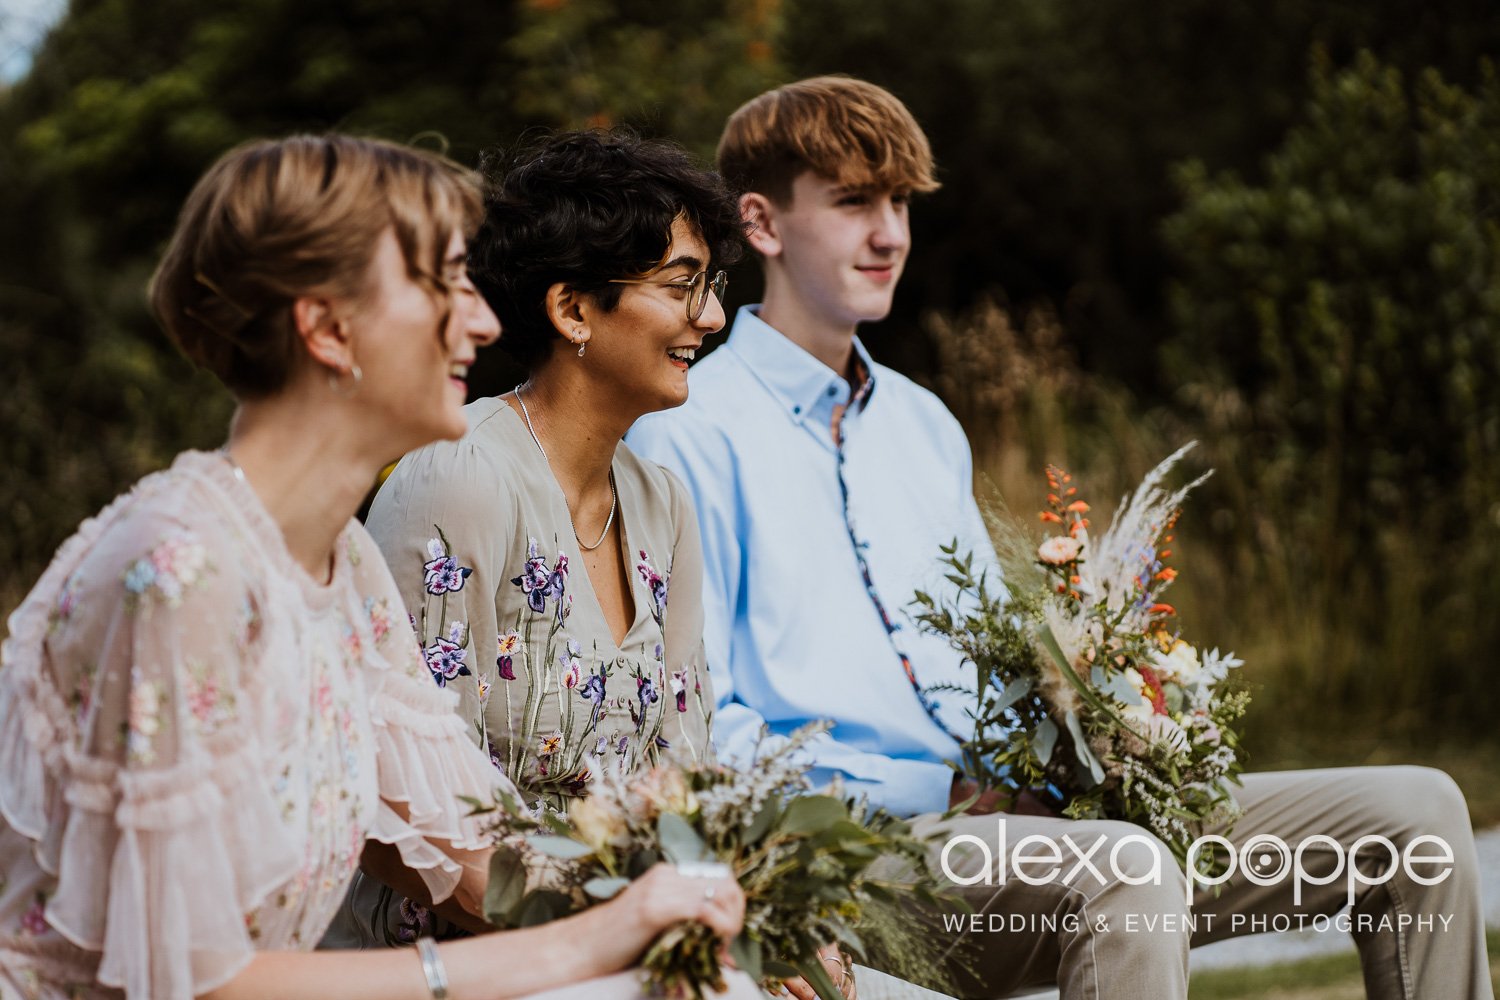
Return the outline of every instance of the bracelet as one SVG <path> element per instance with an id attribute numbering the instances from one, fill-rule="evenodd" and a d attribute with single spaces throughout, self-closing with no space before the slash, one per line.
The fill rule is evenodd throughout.
<path id="1" fill-rule="evenodd" d="M 434 939 L 428 936 L 418 937 L 416 944 L 423 971 L 431 997 L 435 1000 L 448 1000 L 448 981 L 446 969 Z"/>

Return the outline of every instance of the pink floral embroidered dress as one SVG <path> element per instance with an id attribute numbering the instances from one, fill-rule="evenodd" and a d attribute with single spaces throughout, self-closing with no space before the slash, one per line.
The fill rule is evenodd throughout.
<path id="1" fill-rule="evenodd" d="M 452 892 L 462 869 L 432 842 L 481 847 L 484 838 L 457 795 L 487 795 L 501 780 L 454 711 L 454 696 L 431 682 L 389 571 L 363 528 L 351 521 L 340 537 L 331 582 L 318 585 L 291 559 L 275 522 L 224 455 L 188 452 L 79 528 L 8 623 L 0 690 L 0 996 L 186 998 L 232 980 L 258 949 L 311 949 L 341 903 L 367 838 L 395 844 L 439 900 Z"/>

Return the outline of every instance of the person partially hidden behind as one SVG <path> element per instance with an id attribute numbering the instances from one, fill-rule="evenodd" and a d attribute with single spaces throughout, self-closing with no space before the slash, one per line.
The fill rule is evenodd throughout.
<path id="1" fill-rule="evenodd" d="M 965 723 L 963 699 L 949 695 L 936 704 L 922 692 L 933 684 L 964 681 L 964 664 L 943 640 L 918 633 L 905 609 L 916 590 L 939 579 L 938 546 L 956 537 L 996 579 L 999 571 L 972 493 L 970 448 L 959 424 L 936 397 L 872 358 L 856 334 L 859 323 L 885 318 L 911 247 L 908 213 L 911 196 L 937 188 L 928 141 L 907 109 L 889 92 L 860 80 L 822 76 L 763 93 L 732 115 L 719 145 L 719 168 L 744 193 L 739 200 L 766 275 L 764 303 L 740 309 L 727 342 L 691 369 L 687 405 L 643 418 L 626 439 L 636 452 L 677 472 L 694 496 L 703 541 L 705 652 L 718 702 L 714 731 L 721 758 L 746 757 L 763 725 L 780 734 L 822 717 L 835 725 L 815 746 L 816 778 L 841 777 L 847 790 L 929 827 L 976 792 L 951 771 Z M 994 847 L 1001 808 L 1010 845 L 1036 834 L 1059 846 L 1066 876 L 1077 862 L 1063 838 L 1088 849 L 1098 841 L 1096 868 L 1038 885 L 1003 877 L 957 889 L 978 913 L 1008 916 L 1003 931 L 973 933 L 972 974 L 955 969 L 965 993 L 984 997 L 1056 982 L 1064 998 L 1186 998 L 1190 946 L 1266 927 L 1265 916 L 1334 914 L 1346 903 L 1347 876 L 1304 887 L 1297 906 L 1289 878 L 1259 885 L 1239 873 L 1214 892 L 1197 892 L 1189 912 L 1184 876 L 1158 841 L 1162 877 L 1149 880 L 1151 839 L 1124 845 L 1118 866 L 1103 863 L 1123 837 L 1150 838 L 1132 824 L 1032 815 L 988 791 L 945 832 L 974 835 Z M 1389 850 L 1368 840 L 1353 861 L 1361 873 L 1351 915 L 1369 998 L 1492 998 L 1472 833 L 1462 793 L 1444 773 L 1412 766 L 1249 774 L 1237 796 L 1244 812 L 1229 835 L 1238 848 L 1256 834 L 1272 834 L 1293 846 L 1316 834 L 1301 863 L 1318 877 L 1330 876 L 1358 839 L 1379 835 L 1402 851 L 1422 834 L 1445 840 L 1453 856 L 1451 876 L 1427 885 L 1429 868 L 1392 867 Z M 1153 920 L 1151 932 L 1126 932 L 1131 913 Z"/>

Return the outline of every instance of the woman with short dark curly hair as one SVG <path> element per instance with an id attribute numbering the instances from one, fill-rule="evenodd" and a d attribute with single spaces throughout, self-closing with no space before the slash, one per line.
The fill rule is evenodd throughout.
<path id="1" fill-rule="evenodd" d="M 715 174 L 697 168 L 681 148 L 621 133 L 577 132 L 548 136 L 487 160 L 487 216 L 471 252 L 475 281 L 502 321 L 502 344 L 526 366 L 530 377 L 514 391 L 468 404 L 465 436 L 419 449 L 401 460 L 372 503 L 367 525 L 385 554 L 415 621 L 433 683 L 458 694 L 458 710 L 495 765 L 529 797 L 563 809 L 605 771 L 649 765 L 669 747 L 695 759 L 709 753 L 708 720 L 714 702 L 702 658 L 701 553 L 691 501 L 681 483 L 654 463 L 638 460 L 621 441 L 638 416 L 686 401 L 688 361 L 725 321 L 721 264 L 738 256 L 742 231 L 735 202 Z M 338 943 L 404 940 L 424 931 L 433 917 L 367 880 L 352 898 Z"/>
<path id="2" fill-rule="evenodd" d="M 548 291 L 559 282 L 590 299 L 594 309 L 611 314 L 630 286 L 618 279 L 643 278 L 662 270 L 677 221 L 698 238 L 717 268 L 736 262 L 742 254 L 744 226 L 735 203 L 718 175 L 698 169 L 680 147 L 619 132 L 566 132 L 486 155 L 480 168 L 490 179 L 485 221 L 472 249 L 476 279 L 503 324 L 505 350 L 534 375 L 566 338 L 578 348 L 581 325 L 570 322 L 561 332 L 548 306 Z"/>

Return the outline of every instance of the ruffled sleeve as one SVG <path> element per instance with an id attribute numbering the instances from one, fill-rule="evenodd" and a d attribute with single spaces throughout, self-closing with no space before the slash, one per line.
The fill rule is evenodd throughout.
<path id="1" fill-rule="evenodd" d="M 200 531 L 143 501 L 129 509 L 113 508 L 71 539 L 11 621 L 0 673 L 0 811 L 12 829 L 32 841 L 36 864 L 58 881 L 45 907 L 46 922 L 77 946 L 101 955 L 96 978 L 132 998 L 190 998 L 232 980 L 254 955 L 244 916 L 297 871 L 302 848 L 284 822 L 264 780 L 269 761 L 257 737 L 259 707 L 245 669 L 254 644 L 255 604 L 238 568 L 244 562 L 226 533 Z"/>
<path id="2" fill-rule="evenodd" d="M 421 875 L 435 903 L 447 898 L 459 881 L 464 865 L 484 863 L 473 855 L 491 843 L 483 829 L 483 817 L 471 816 L 471 798 L 490 803 L 497 788 L 514 791 L 469 734 L 471 723 L 458 713 L 458 692 L 433 683 L 432 673 L 409 628 L 397 627 L 402 640 L 382 645 L 382 656 L 371 658 L 370 709 L 375 736 L 380 804 L 371 838 L 398 847 L 404 864 Z M 393 601 L 399 601 L 395 583 L 382 560 L 372 558 L 372 586 Z"/>

